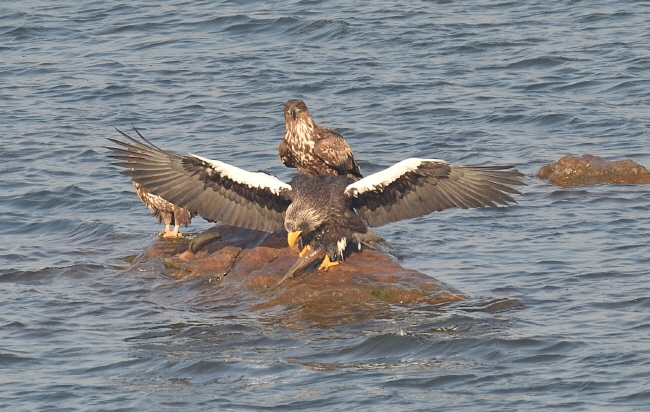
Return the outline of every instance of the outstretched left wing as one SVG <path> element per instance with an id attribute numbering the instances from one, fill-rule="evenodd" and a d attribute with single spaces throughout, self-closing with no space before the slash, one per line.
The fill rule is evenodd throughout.
<path id="1" fill-rule="evenodd" d="M 211 222 L 217 221 L 241 227 L 270 232 L 282 231 L 286 209 L 291 201 L 291 186 L 265 173 L 252 173 L 228 164 L 194 155 L 182 156 L 167 152 L 153 145 L 136 130 L 141 140 L 137 140 L 116 129 L 129 143 L 113 139 L 108 140 L 122 147 L 108 148 L 116 154 L 110 156 L 121 161 L 113 164 L 126 168 L 122 173 L 128 176 L 152 193 L 175 205 L 185 208 Z"/>
<path id="2" fill-rule="evenodd" d="M 344 194 L 352 199 L 352 205 L 369 226 L 376 227 L 392 222 L 420 216 L 453 207 L 468 208 L 491 206 L 517 202 L 508 194 L 520 194 L 517 190 L 509 186 L 523 185 L 521 173 L 507 170 L 512 166 L 498 166 L 476 167 L 451 165 L 441 160 L 411 158 L 400 162 L 382 171 L 366 177 L 347 186 Z"/>

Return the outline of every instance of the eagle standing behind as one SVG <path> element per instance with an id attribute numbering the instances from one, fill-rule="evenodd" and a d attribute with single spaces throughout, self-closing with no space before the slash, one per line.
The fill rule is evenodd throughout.
<path id="1" fill-rule="evenodd" d="M 285 128 L 285 135 L 279 146 L 279 157 L 286 166 L 298 169 L 299 173 L 312 176 L 321 174 L 333 176 L 346 175 L 355 181 L 362 178 L 359 165 L 355 161 L 351 148 L 345 140 L 339 133 L 315 123 L 304 101 L 297 99 L 286 101 L 284 106 Z"/>

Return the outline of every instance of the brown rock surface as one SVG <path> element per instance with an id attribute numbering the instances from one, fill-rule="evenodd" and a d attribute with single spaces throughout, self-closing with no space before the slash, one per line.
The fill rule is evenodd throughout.
<path id="1" fill-rule="evenodd" d="M 278 307 L 287 310 L 284 317 L 288 323 L 299 321 L 327 322 L 338 321 L 352 313 L 370 316 L 374 312 L 395 306 L 422 305 L 435 305 L 462 300 L 464 296 L 431 277 L 416 271 L 404 268 L 384 254 L 376 251 L 364 249 L 361 253 L 353 253 L 341 264 L 322 271 L 312 268 L 297 276 L 278 285 L 280 280 L 298 258 L 298 249 L 287 247 L 285 237 L 279 234 L 271 234 L 223 225 L 217 225 L 198 236 L 203 247 L 195 253 L 190 251 L 190 240 L 159 240 L 134 260 L 133 266 L 145 265 L 151 268 L 157 262 L 169 275 L 177 278 L 202 277 L 216 283 L 215 295 L 220 299 L 231 299 L 239 304 L 243 302 L 251 311 Z"/>
<path id="2" fill-rule="evenodd" d="M 643 166 L 629 159 L 617 161 L 607 161 L 600 157 L 586 154 L 580 157 L 565 156 L 555 162 L 541 168 L 537 175 L 543 179 L 548 179 L 550 182 L 560 186 L 574 186 L 600 184 L 645 184 L 650 183 L 650 172 Z"/>

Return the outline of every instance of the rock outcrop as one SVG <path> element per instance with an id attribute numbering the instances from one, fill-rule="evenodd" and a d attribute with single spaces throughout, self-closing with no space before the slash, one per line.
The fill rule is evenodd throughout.
<path id="1" fill-rule="evenodd" d="M 607 161 L 600 157 L 587 154 L 580 157 L 565 156 L 555 162 L 545 166 L 540 169 L 538 176 L 543 179 L 548 179 L 550 182 L 560 186 L 577 186 L 599 184 L 645 184 L 650 183 L 650 172 L 643 166 L 629 159 L 617 161 Z"/>
<path id="2" fill-rule="evenodd" d="M 199 277 L 208 279 L 215 284 L 215 293 L 221 297 L 244 303 L 252 310 L 270 309 L 275 307 L 287 309 L 286 320 L 322 322 L 326 318 L 333 319 L 354 312 L 371 312 L 395 306 L 424 305 L 428 306 L 458 301 L 466 297 L 431 277 L 416 271 L 404 268 L 383 253 L 367 249 L 353 253 L 341 264 L 320 272 L 314 266 L 296 277 L 277 284 L 298 258 L 298 249 L 288 247 L 284 236 L 243 229 L 225 225 L 218 225 L 199 235 L 193 240 L 160 240 L 136 259 L 132 265 L 146 265 L 150 267 L 158 261 L 168 275 L 178 278 Z"/>

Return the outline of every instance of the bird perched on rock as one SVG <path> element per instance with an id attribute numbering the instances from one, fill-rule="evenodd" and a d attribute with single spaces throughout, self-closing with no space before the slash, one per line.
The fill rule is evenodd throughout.
<path id="1" fill-rule="evenodd" d="M 312 176 L 320 174 L 334 176 L 345 175 L 354 180 L 362 178 L 359 165 L 355 161 L 351 148 L 343 137 L 333 130 L 316 124 L 303 100 L 297 99 L 287 100 L 284 106 L 285 128 L 285 135 L 279 146 L 279 155 L 281 160 L 287 167 L 296 168 L 300 173 Z M 379 246 L 381 248 L 392 249 L 391 245 L 380 236 L 371 231 L 367 231 L 361 238 L 361 242 L 369 247 L 374 249 Z M 305 244 L 304 239 L 300 239 L 300 244 Z"/>
<path id="2" fill-rule="evenodd" d="M 150 209 L 152 213 L 157 219 L 159 224 L 165 222 L 165 229 L 157 234 L 166 238 L 174 238 L 183 237 L 179 231 L 180 225 L 188 226 L 191 222 L 193 215 L 186 209 L 175 205 L 158 196 L 152 194 L 145 188 L 136 182 L 132 181 L 134 188 L 139 199 Z M 170 225 L 174 225 L 174 229 L 170 230 Z"/>
<path id="3" fill-rule="evenodd" d="M 279 146 L 279 157 L 287 167 L 296 168 L 301 174 L 314 175 L 322 174 L 331 176 L 346 175 L 355 180 L 361 178 L 360 167 L 356 162 L 351 148 L 340 134 L 328 128 L 316 124 L 303 100 L 294 99 L 286 102 L 284 106 L 285 128 L 285 135 Z"/>
<path id="4" fill-rule="evenodd" d="M 165 228 L 157 234 L 166 238 L 172 238 L 183 237 L 179 230 L 181 225 L 188 226 L 195 215 L 191 213 L 186 209 L 173 204 L 156 195 L 152 194 L 145 188 L 137 182 L 132 180 L 135 191 L 138 197 L 150 210 L 159 223 L 165 222 Z M 146 139 L 136 130 L 140 138 L 146 141 Z M 174 225 L 174 229 L 170 230 L 170 225 Z"/>
<path id="5" fill-rule="evenodd" d="M 211 222 L 220 221 L 231 225 L 270 232 L 287 231 L 288 245 L 293 246 L 298 238 L 305 240 L 302 256 L 283 278 L 288 279 L 299 273 L 316 260 L 323 259 L 319 269 L 326 269 L 342 261 L 347 245 L 359 243 L 361 236 L 368 231 L 368 226 L 381 226 L 388 223 L 419 216 L 453 207 L 468 208 L 492 206 L 516 201 L 509 195 L 520 193 L 510 186 L 522 185 L 523 175 L 504 166 L 472 167 L 451 165 L 438 159 L 406 159 L 382 171 L 356 181 L 346 176 L 298 175 L 288 184 L 262 172 L 252 173 L 225 163 L 195 155 L 181 156 L 162 150 L 145 140 L 138 141 L 119 131 L 129 142 L 108 139 L 121 147 L 112 149 L 116 154 L 112 157 L 122 161 L 114 164 L 128 169 L 122 172 L 154 194 L 185 208 Z"/>

